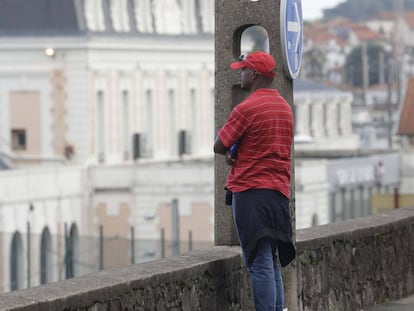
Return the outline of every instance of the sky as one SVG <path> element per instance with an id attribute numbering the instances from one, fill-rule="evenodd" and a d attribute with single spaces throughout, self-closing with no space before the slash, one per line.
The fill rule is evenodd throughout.
<path id="1" fill-rule="evenodd" d="M 302 0 L 302 7 L 303 19 L 306 20 L 314 20 L 322 17 L 324 15 L 323 14 L 322 10 L 325 9 L 334 7 L 340 3 L 345 2 L 345 0 Z"/>

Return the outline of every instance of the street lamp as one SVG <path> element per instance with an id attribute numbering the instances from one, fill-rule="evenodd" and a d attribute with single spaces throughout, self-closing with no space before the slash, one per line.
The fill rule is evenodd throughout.
<path id="1" fill-rule="evenodd" d="M 56 53 L 55 49 L 51 48 L 46 48 L 44 51 L 45 55 L 50 57 L 54 57 Z"/>

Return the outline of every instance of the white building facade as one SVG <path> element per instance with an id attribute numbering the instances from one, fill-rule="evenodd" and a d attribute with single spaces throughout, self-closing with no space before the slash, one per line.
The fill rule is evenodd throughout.
<path id="1" fill-rule="evenodd" d="M 27 18 L 28 27 L 6 18 L 22 12 L 37 12 L 41 16 L 46 12 L 40 1 L 8 0 L 8 10 L 0 12 L 0 168 L 9 166 L 12 170 L 0 171 L 0 222 L 1 228 L 0 291 L 7 291 L 54 281 L 107 267 L 151 260 L 172 254 L 171 246 L 162 247 L 161 243 L 175 240 L 198 243 L 213 243 L 213 224 L 214 178 L 213 174 L 214 102 L 213 0 L 120 0 L 48 1 L 56 16 L 47 28 L 36 19 Z M 337 169 L 325 155 L 339 149 L 349 153 L 359 148 L 359 140 L 352 130 L 351 110 L 352 94 L 299 82 L 295 87 L 296 212 L 297 228 L 332 222 L 330 174 Z M 173 223 L 174 203 L 178 204 L 178 229 Z M 323 156 L 304 158 L 303 154 L 317 151 Z M 180 243 L 180 253 L 194 246 Z M 104 239 L 102 249 L 98 238 L 101 234 Z M 131 239 L 136 240 L 135 250 L 130 244 Z"/>
<path id="2" fill-rule="evenodd" d="M 163 231 L 166 244 L 173 240 L 171 206 L 174 199 L 179 205 L 180 233 L 177 238 L 183 241 L 193 239 L 195 244 L 213 241 L 213 134 L 214 102 L 213 1 L 140 0 L 106 1 L 26 1 L 2 3 L 0 15 L 0 149 L 1 167 L 12 168 L 0 174 L 0 209 L 2 260 L 0 264 L 0 287 L 4 291 L 28 287 L 108 267 L 155 259 L 171 253 L 167 245 L 165 254 L 160 254 L 160 236 Z M 139 242 L 134 252 L 127 241 L 132 237 Z M 105 249 L 99 247 L 99 233 L 103 233 Z M 121 249 L 110 241 L 121 239 Z M 186 251 L 191 246 L 183 245 L 180 251 Z"/>
<path id="3" fill-rule="evenodd" d="M 0 128 L 1 137 L 0 152 L 9 157 L 14 167 L 35 161 L 64 160 L 65 155 L 73 163 L 131 163 L 133 135 L 139 132 L 145 140 L 144 154 L 156 159 L 178 159 L 178 138 L 180 129 L 191 135 L 192 155 L 204 154 L 210 150 L 213 137 L 212 120 L 214 95 L 213 76 L 212 11 L 207 5 L 213 1 L 207 1 L 199 8 L 199 14 L 205 18 L 195 24 L 194 1 L 187 1 L 188 6 L 179 7 L 176 1 L 155 1 L 152 7 L 145 6 L 142 1 L 135 1 L 135 11 L 127 10 L 127 1 L 112 1 L 110 7 L 105 8 L 102 1 L 85 1 L 82 10 L 86 24 L 86 30 L 77 25 L 77 35 L 43 36 L 26 35 L 1 37 L 0 98 L 2 110 Z M 143 25 L 137 20 L 142 15 L 156 18 Z M 171 10 L 168 14 L 161 8 L 164 2 Z M 164 26 L 168 19 L 174 20 L 173 27 Z M 109 11 L 111 15 L 102 20 L 104 12 Z M 148 11 L 139 12 L 141 6 Z M 132 22 L 134 11 L 137 19 Z"/>
<path id="4" fill-rule="evenodd" d="M 295 150 L 299 151 L 308 150 L 356 150 L 359 146 L 359 137 L 353 133 L 351 115 L 351 107 L 353 99 L 352 93 L 346 92 L 333 88 L 303 80 L 298 80 L 294 82 L 294 91 L 295 139 Z"/>

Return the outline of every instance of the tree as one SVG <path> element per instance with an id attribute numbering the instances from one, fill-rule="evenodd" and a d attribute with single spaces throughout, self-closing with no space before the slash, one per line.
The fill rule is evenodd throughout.
<path id="1" fill-rule="evenodd" d="M 329 20 L 338 17 L 346 17 L 354 21 L 362 21 L 374 16 L 378 14 L 378 12 L 385 10 L 386 11 L 391 11 L 395 9 L 395 1 L 387 0 L 348 0 L 339 4 L 333 8 L 324 10 L 324 19 Z M 414 10 L 414 0 L 403 0 L 404 8 L 406 10 Z"/>
<path id="2" fill-rule="evenodd" d="M 310 50 L 303 53 L 303 57 L 301 66 L 301 70 L 300 77 L 304 79 L 314 80 L 320 82 L 324 81 L 326 78 L 326 68 L 325 68 L 327 60 L 326 55 L 323 51 L 316 47 L 315 47 Z"/>
<path id="3" fill-rule="evenodd" d="M 383 46 L 375 43 L 367 43 L 366 48 L 366 53 L 368 76 L 367 86 L 375 85 L 387 82 L 389 77 L 389 69 L 387 65 L 391 56 L 389 53 L 384 50 Z M 349 54 L 346 59 L 345 67 L 346 77 L 346 82 L 350 85 L 356 87 L 363 87 L 363 70 L 365 70 L 363 63 L 363 57 L 364 49 L 361 45 L 354 48 Z"/>

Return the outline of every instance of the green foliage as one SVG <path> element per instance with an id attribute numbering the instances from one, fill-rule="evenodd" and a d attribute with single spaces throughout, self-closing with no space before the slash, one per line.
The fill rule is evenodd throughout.
<path id="1" fill-rule="evenodd" d="M 391 11 L 395 9 L 395 1 L 389 0 L 348 0 L 339 4 L 335 7 L 331 9 L 324 10 L 324 19 L 328 20 L 339 16 L 346 17 L 354 21 L 361 21 L 365 20 L 374 16 L 379 12 L 384 10 L 387 11 Z M 414 0 L 403 0 L 404 10 L 414 10 Z"/>

